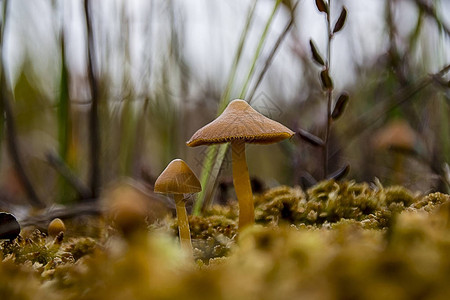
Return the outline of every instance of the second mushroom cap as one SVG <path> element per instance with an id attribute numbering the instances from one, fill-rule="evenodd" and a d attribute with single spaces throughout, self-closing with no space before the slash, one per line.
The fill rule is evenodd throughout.
<path id="1" fill-rule="evenodd" d="M 196 176 L 189 167 L 182 159 L 176 159 L 171 161 L 155 182 L 154 191 L 158 193 L 177 194 L 181 194 L 196 193 L 201 191 L 201 184 Z"/>

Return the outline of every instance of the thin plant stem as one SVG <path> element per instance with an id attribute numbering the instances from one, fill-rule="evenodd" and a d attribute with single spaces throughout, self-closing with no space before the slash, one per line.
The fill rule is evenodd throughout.
<path id="1" fill-rule="evenodd" d="M 100 181 L 99 152 L 100 148 L 99 127 L 98 107 L 99 97 L 98 85 L 94 70 L 95 60 L 93 31 L 92 26 L 90 2 L 89 0 L 84 0 L 84 7 L 85 17 L 87 32 L 87 45 L 88 61 L 87 70 L 91 94 L 91 109 L 89 119 L 89 131 L 90 153 L 90 186 L 93 199 L 96 197 Z"/>
<path id="2" fill-rule="evenodd" d="M 332 119 L 331 114 L 332 98 L 333 88 L 329 87 L 327 90 L 327 117 L 324 142 L 323 155 L 323 179 L 327 178 L 328 172 L 328 159 L 329 139 L 331 128 Z M 325 67 L 329 74 L 330 71 L 331 63 L 331 44 L 333 36 L 331 29 L 330 15 L 331 13 L 331 0 L 329 0 L 328 5 L 329 9 L 329 13 L 326 14 L 327 28 L 328 33 L 327 48 L 327 56 L 326 63 Z"/>
<path id="3" fill-rule="evenodd" d="M 59 84 L 60 88 L 58 98 L 58 107 L 57 111 L 58 127 L 59 157 L 67 164 L 69 164 L 68 160 L 68 156 L 71 134 L 70 104 L 69 87 L 69 79 L 68 72 L 65 49 L 65 37 L 64 28 L 63 13 L 61 13 L 61 21 L 62 27 L 60 33 L 61 57 L 60 80 Z M 66 196 L 68 188 L 67 182 L 63 176 L 58 179 L 59 197 L 62 202 L 66 202 Z"/>
<path id="4" fill-rule="evenodd" d="M 0 43 L 0 101 L 5 119 L 7 146 L 8 151 L 13 163 L 18 176 L 22 183 L 29 200 L 30 204 L 36 207 L 41 208 L 45 207 L 45 203 L 39 198 L 26 172 L 21 158 L 19 153 L 19 149 L 15 124 L 11 103 L 9 101 L 9 96 L 7 85 L 4 65 L 3 46 L 4 45 L 3 41 L 4 31 L 6 26 L 8 7 L 8 1 L 4 0 L 3 13 L 3 22 L 1 30 Z"/>

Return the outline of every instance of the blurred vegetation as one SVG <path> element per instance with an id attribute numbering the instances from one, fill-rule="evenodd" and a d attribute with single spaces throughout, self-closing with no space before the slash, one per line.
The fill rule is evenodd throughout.
<path id="1" fill-rule="evenodd" d="M 226 147 L 207 149 L 186 149 L 185 142 L 195 130 L 215 117 L 232 98 L 245 98 L 258 110 L 299 132 L 306 132 L 324 141 L 325 147 L 306 141 L 299 136 L 275 146 L 249 146 L 249 170 L 260 190 L 281 184 L 307 188 L 336 171 L 358 181 L 372 182 L 377 177 L 382 184 L 399 184 L 413 190 L 450 192 L 450 130 L 449 73 L 447 5 L 440 1 L 404 0 L 382 2 L 377 8 L 384 14 L 371 20 L 376 23 L 371 46 L 358 44 L 358 28 L 364 15 L 356 1 L 330 1 L 325 14 L 315 6 L 323 1 L 254 1 L 225 4 L 187 5 L 181 1 L 157 1 L 129 3 L 125 1 L 98 2 L 86 0 L 82 2 L 42 1 L 27 5 L 19 1 L 4 1 L 2 5 L 1 72 L 1 113 L 0 207 L 11 212 L 17 204 L 30 204 L 35 207 L 64 204 L 95 202 L 108 185 L 122 177 L 132 177 L 151 190 L 154 179 L 168 162 L 177 157 L 185 159 L 202 178 L 207 204 L 229 198 L 230 167 Z M 395 120 L 401 120 L 408 128 L 413 140 L 399 148 L 394 142 L 378 142 L 381 132 Z M 326 41 L 326 28 L 322 28 L 324 15 L 336 39 Z M 338 114 L 330 109 L 339 106 L 339 95 L 349 95 Z M 229 45 L 217 52 L 216 41 Z M 324 32 L 307 31 L 314 24 Z M 403 133 L 393 132 L 392 140 L 398 140 Z M 231 25 L 229 14 L 240 19 Z M 331 127 L 330 118 L 341 118 Z M 199 12 L 205 18 L 193 22 Z M 199 33 L 188 31 L 203 25 Z M 217 39 L 217 31 L 228 34 Z M 40 17 L 33 16 L 33 10 L 40 12 Z M 234 30 L 216 30 L 229 26 Z M 321 52 L 324 61 L 319 69 Z"/>
<path id="2" fill-rule="evenodd" d="M 356 0 L 142 1 L 2 0 L 0 40 L 0 210 L 15 214 L 2 214 L 2 223 L 14 219 L 14 228 L 0 227 L 3 238 L 21 234 L 11 241 L 0 241 L 0 299 L 204 299 L 293 299 L 300 297 L 322 299 L 384 299 L 449 298 L 450 262 L 450 99 L 449 4 L 441 0 L 360 1 Z M 244 98 L 257 110 L 298 132 L 293 139 L 274 145 L 248 145 L 248 162 L 254 194 L 256 224 L 237 235 L 238 208 L 232 186 L 230 157 L 226 146 L 190 149 L 184 144 L 195 131 L 217 116 L 233 98 Z M 179 249 L 173 200 L 153 193 L 153 183 L 164 167 L 175 158 L 185 159 L 202 181 L 203 194 L 187 199 L 195 264 Z M 59 217 L 66 231 L 48 237 L 48 224 Z"/>
<path id="3" fill-rule="evenodd" d="M 75 220 L 66 220 L 67 232 L 61 232 L 55 237 L 47 236 L 46 229 L 25 229 L 17 239 L 0 242 L 0 296 L 4 299 L 120 299 L 127 296 L 136 299 L 247 299 L 251 298 L 282 299 L 303 297 L 323 299 L 350 298 L 380 298 L 393 299 L 430 298 L 445 299 L 449 297 L 450 195 L 435 193 L 422 197 L 398 185 L 385 188 L 379 185 L 371 187 L 364 183 L 325 181 L 304 193 L 300 188 L 280 187 L 269 190 L 257 198 L 256 208 L 258 224 L 247 228 L 237 238 L 236 205 L 214 206 L 205 217 L 191 216 L 190 220 L 196 264 L 181 250 L 177 241 L 176 219 L 169 216 L 157 222 L 148 224 L 150 231 L 135 227 L 133 231 L 120 231 L 121 224 L 112 219 L 89 218 L 80 223 Z M 128 192 L 127 204 L 131 205 L 141 197 Z M 96 228 L 95 232 L 83 233 L 85 227 Z"/>

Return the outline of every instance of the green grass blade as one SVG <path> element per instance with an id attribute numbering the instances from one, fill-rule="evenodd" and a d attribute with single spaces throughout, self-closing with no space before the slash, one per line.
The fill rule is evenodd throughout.
<path id="1" fill-rule="evenodd" d="M 200 192 L 194 205 L 193 214 L 195 215 L 199 215 L 202 208 L 209 205 L 212 200 L 212 194 L 214 190 L 214 186 L 222 165 L 229 146 L 228 144 L 223 144 L 218 147 L 209 147 L 205 158 L 203 162 L 203 166 L 200 179 L 203 188 L 202 192 Z M 247 34 L 250 27 L 256 5 L 256 0 L 248 13 L 247 21 L 242 34 L 240 40 L 227 86 L 219 105 L 218 115 L 220 115 L 225 108 L 229 101 L 234 80 L 238 64 L 239 63 Z M 282 0 L 277 0 L 260 38 L 257 48 L 254 55 L 252 63 L 248 72 L 246 80 L 240 94 L 241 100 L 245 97 L 249 84 L 254 73 L 256 63 L 260 55 L 275 14 Z"/>
<path id="2" fill-rule="evenodd" d="M 58 130 L 59 156 L 67 165 L 71 165 L 68 161 L 68 155 L 71 131 L 70 112 L 69 84 L 68 81 L 68 71 L 66 61 L 65 53 L 64 32 L 61 35 L 61 65 L 60 86 L 58 100 L 57 121 L 58 119 Z M 68 200 L 67 196 L 70 189 L 70 187 L 66 181 L 61 176 L 58 180 L 59 198 L 65 204 Z"/>
<path id="3" fill-rule="evenodd" d="M 207 195 L 211 195 L 213 190 L 213 186 L 218 174 L 219 169 L 217 171 L 212 167 L 216 164 L 214 159 L 216 156 L 218 150 L 218 146 L 211 146 L 207 149 L 205 158 L 203 160 L 203 165 L 200 177 L 200 181 L 203 188 L 201 192 L 198 195 L 192 213 L 195 215 L 200 215 L 200 212 Z M 220 100 L 217 115 L 220 115 L 227 105 L 229 101 L 234 81 L 239 63 L 245 43 L 253 18 L 257 2 L 257 0 L 255 0 L 248 13 L 246 23 L 242 31 L 235 56 L 233 62 L 232 68 L 230 72 L 225 90 Z"/>
<path id="4" fill-rule="evenodd" d="M 261 36 L 256 50 L 253 59 L 252 63 L 247 75 L 245 84 L 242 88 L 239 98 L 243 99 L 246 95 L 248 88 L 249 84 L 254 73 L 257 61 L 261 53 L 262 49 L 267 37 L 267 35 L 273 20 L 273 18 L 281 2 L 281 0 L 277 0 L 270 16 L 266 23 L 266 25 L 263 32 Z"/>

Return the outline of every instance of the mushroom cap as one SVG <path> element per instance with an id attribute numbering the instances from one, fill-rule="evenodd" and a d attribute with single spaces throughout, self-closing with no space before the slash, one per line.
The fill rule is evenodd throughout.
<path id="1" fill-rule="evenodd" d="M 56 236 L 61 232 L 65 233 L 66 229 L 64 222 L 59 218 L 55 218 L 49 223 L 48 228 L 48 232 L 49 236 Z"/>
<path id="2" fill-rule="evenodd" d="M 373 145 L 376 149 L 380 149 L 395 148 L 408 150 L 413 149 L 417 139 L 417 135 L 407 122 L 404 120 L 393 120 L 383 127 L 377 131 L 374 135 L 372 139 Z"/>
<path id="3" fill-rule="evenodd" d="M 230 102 L 221 115 L 211 122 L 198 130 L 186 144 L 191 147 L 230 142 L 236 140 L 243 140 L 248 143 L 269 144 L 281 141 L 294 135 L 293 131 L 281 124 L 264 116 L 251 107 L 246 101 L 237 99 Z"/>
<path id="4" fill-rule="evenodd" d="M 196 176 L 189 167 L 182 159 L 176 159 L 171 161 L 165 169 L 160 175 L 157 179 L 154 186 L 154 192 L 159 193 L 175 194 L 196 193 L 202 190 L 200 182 Z"/>

